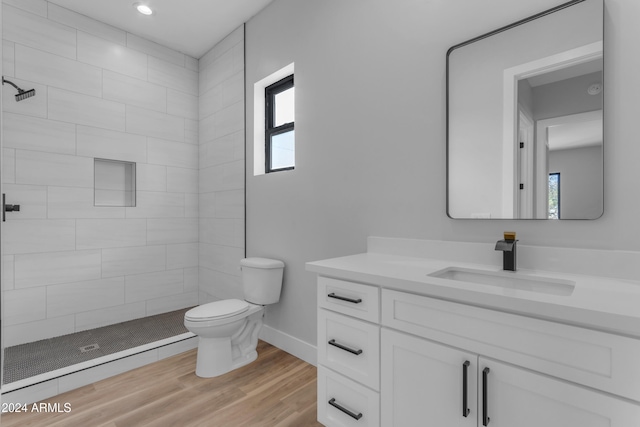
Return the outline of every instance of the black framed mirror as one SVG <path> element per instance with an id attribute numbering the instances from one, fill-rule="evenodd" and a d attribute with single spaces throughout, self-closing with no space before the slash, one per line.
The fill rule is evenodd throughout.
<path id="1" fill-rule="evenodd" d="M 452 47 L 447 53 L 447 215 L 452 218 L 507 219 L 596 219 L 603 214 L 603 75 L 603 15 L 604 7 L 603 0 L 574 0 Z"/>

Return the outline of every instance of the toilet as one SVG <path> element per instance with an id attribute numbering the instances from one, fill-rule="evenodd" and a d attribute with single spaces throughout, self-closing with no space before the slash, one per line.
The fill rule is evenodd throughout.
<path id="1" fill-rule="evenodd" d="M 264 306 L 278 302 L 280 298 L 284 265 L 282 261 L 263 258 L 244 258 L 240 263 L 244 300 L 236 299 L 220 300 L 195 307 L 185 313 L 184 324 L 187 329 L 199 337 L 195 375 L 206 378 L 218 376 L 250 363 L 257 358 L 257 349 L 258 334 L 263 324 Z"/>

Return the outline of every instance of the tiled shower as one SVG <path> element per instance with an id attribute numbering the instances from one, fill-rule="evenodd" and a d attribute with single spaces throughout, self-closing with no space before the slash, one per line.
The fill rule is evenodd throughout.
<path id="1" fill-rule="evenodd" d="M 11 86 L 3 87 L 2 189 L 8 204 L 20 204 L 20 212 L 9 212 L 2 229 L 3 340 L 8 347 L 181 309 L 216 299 L 240 296 L 238 261 L 244 256 L 244 30 L 241 26 L 199 60 L 42 0 L 4 0 L 2 11 L 3 35 L 3 76 L 23 88 L 36 90 L 36 96 L 16 103 Z M 126 164 L 135 168 L 134 198 L 119 197 L 123 191 L 132 191 L 131 180 L 126 177 Z"/>

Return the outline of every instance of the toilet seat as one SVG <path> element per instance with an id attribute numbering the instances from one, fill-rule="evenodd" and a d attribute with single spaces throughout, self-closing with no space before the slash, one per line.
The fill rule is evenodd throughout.
<path id="1" fill-rule="evenodd" d="M 237 299 L 228 299 L 205 304 L 201 305 L 190 310 L 185 313 L 185 320 L 196 322 L 201 322 L 232 317 L 242 313 L 248 310 L 250 306 L 248 302 Z"/>

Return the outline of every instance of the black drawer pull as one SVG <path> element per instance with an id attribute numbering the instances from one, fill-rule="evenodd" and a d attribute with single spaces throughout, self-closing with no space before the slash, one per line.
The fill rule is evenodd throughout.
<path id="1" fill-rule="evenodd" d="M 468 373 L 467 371 L 470 364 L 468 360 L 463 363 L 463 386 L 462 409 L 462 415 L 466 418 L 470 412 L 468 408 L 467 398 L 468 392 Z"/>
<path id="2" fill-rule="evenodd" d="M 356 414 L 336 403 L 335 402 L 335 398 L 331 398 L 328 402 L 330 405 L 334 407 L 353 418 L 357 420 L 361 419 L 363 415 L 364 414 L 360 413 Z"/>
<path id="3" fill-rule="evenodd" d="M 346 301 L 352 303 L 357 304 L 362 302 L 362 299 L 358 298 L 359 299 L 354 299 L 337 295 L 335 293 L 331 293 L 327 295 L 330 298 L 338 299 L 344 301 Z"/>
<path id="4" fill-rule="evenodd" d="M 483 426 L 487 427 L 491 419 L 488 415 L 488 375 L 490 370 L 487 366 L 483 371 Z"/>
<path id="5" fill-rule="evenodd" d="M 332 339 L 328 341 L 328 345 L 329 344 L 336 347 L 346 351 L 355 355 L 359 355 L 363 353 L 362 349 L 355 350 L 345 346 L 338 343 L 333 339 Z"/>

